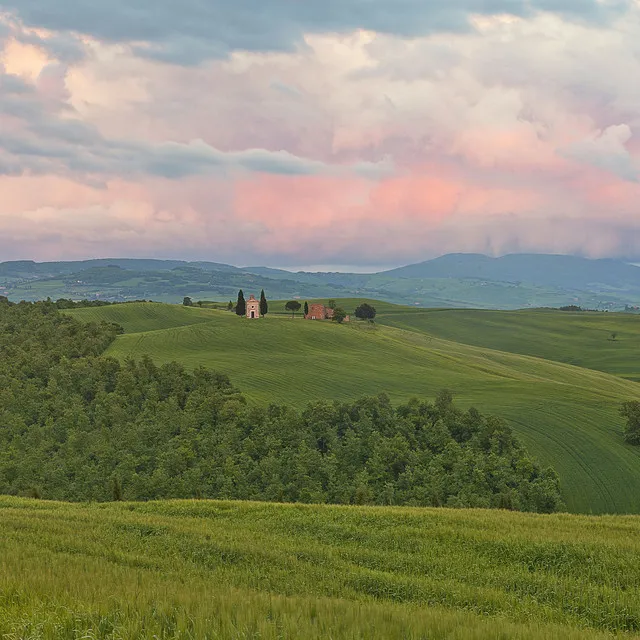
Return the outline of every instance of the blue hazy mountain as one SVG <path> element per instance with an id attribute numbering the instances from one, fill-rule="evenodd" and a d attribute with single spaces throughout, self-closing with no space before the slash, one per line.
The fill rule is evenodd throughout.
<path id="1" fill-rule="evenodd" d="M 478 254 L 450 254 L 434 259 L 384 272 L 388 276 L 416 279 L 444 278 L 479 279 L 503 282 L 519 282 L 542 286 L 558 287 L 567 289 L 584 290 L 603 286 L 624 289 L 640 289 L 640 268 L 624 262 L 610 259 L 600 259 L 596 260 L 564 255 L 512 254 L 497 258 L 493 258 Z"/>

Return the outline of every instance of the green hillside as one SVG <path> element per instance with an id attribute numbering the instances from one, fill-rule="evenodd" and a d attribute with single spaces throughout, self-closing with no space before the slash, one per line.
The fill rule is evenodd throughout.
<path id="1" fill-rule="evenodd" d="M 261 402 L 290 402 L 300 406 L 311 400 L 327 398 L 350 400 L 362 395 L 387 391 L 395 401 L 415 396 L 432 398 L 443 386 L 453 390 L 460 405 L 476 405 L 481 411 L 507 417 L 528 449 L 541 463 L 553 465 L 560 477 L 568 509 L 578 512 L 640 512 L 640 451 L 623 443 L 618 408 L 622 401 L 640 398 L 640 387 L 635 383 L 596 371 L 505 352 L 471 346 L 396 327 L 358 323 L 340 325 L 274 316 L 252 322 L 230 313 L 187 308 L 179 310 L 185 318 L 210 320 L 158 330 L 159 319 L 145 333 L 143 317 L 149 313 L 149 305 L 127 305 L 124 326 L 129 333 L 118 337 L 107 353 L 120 358 L 149 354 L 159 362 L 178 360 L 189 366 L 203 365 L 225 372 L 248 397 Z M 167 323 L 178 323 L 175 307 L 152 305 L 155 314 L 167 309 Z M 101 317 L 109 307 L 72 311 L 75 316 Z"/>
<path id="2" fill-rule="evenodd" d="M 196 307 L 188 308 L 181 305 L 170 305 L 159 303 L 129 303 L 98 307 L 79 308 L 68 312 L 82 322 L 105 321 L 117 323 L 124 327 L 127 333 L 132 333 L 170 328 L 180 326 L 185 326 L 211 321 L 211 312 L 205 309 L 200 309 Z"/>
<path id="3" fill-rule="evenodd" d="M 376 638 L 395 639 L 579 639 L 635 637 L 640 629 L 640 520 L 636 517 L 541 516 L 496 511 L 322 506 L 206 501 L 171 501 L 143 503 L 69 504 L 0 497 L 0 637 L 49 640 L 138 638 L 287 639 L 295 640 Z"/>
<path id="4" fill-rule="evenodd" d="M 404 329 L 419 331 L 442 338 L 476 346 L 534 356 L 603 371 L 634 380 L 640 381 L 640 315 L 624 313 L 564 312 L 554 310 L 500 311 L 468 310 L 407 310 L 389 305 L 380 307 L 378 322 Z"/>

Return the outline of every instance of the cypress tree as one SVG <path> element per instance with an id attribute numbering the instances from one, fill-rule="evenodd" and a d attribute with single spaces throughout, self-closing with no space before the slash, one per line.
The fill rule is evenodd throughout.
<path id="1" fill-rule="evenodd" d="M 308 303 L 309 302 L 305 301 L 304 306 L 304 314 L 306 317 L 309 313 L 309 308 Z"/>
<path id="2" fill-rule="evenodd" d="M 246 300 L 245 302 L 243 291 L 239 290 L 236 306 L 236 314 L 239 316 L 246 316 Z"/>
<path id="3" fill-rule="evenodd" d="M 261 316 L 266 316 L 268 312 L 268 305 L 267 300 L 265 296 L 264 289 L 261 290 L 261 291 L 259 307 Z"/>

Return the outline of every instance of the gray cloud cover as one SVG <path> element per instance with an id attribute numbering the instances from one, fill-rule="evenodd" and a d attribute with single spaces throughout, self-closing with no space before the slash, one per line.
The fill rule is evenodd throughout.
<path id="1" fill-rule="evenodd" d="M 40 27 L 55 31 L 87 34 L 109 42 L 132 44 L 139 55 L 182 65 L 197 64 L 207 59 L 222 58 L 235 50 L 260 51 L 290 51 L 301 45 L 305 33 L 345 32 L 362 29 L 407 37 L 415 37 L 438 32 L 463 32 L 471 29 L 470 16 L 508 14 L 525 17 L 540 11 L 551 12 L 572 20 L 603 23 L 631 7 L 632 0 L 401 0 L 216 0 L 188 0 L 178 3 L 172 0 L 60 0 L 5 0 L 2 6 L 29 27 Z M 79 53 L 71 44 L 61 50 L 68 59 Z"/>
<path id="2" fill-rule="evenodd" d="M 95 126 L 74 117 L 60 117 L 65 111 L 75 115 L 65 102 L 61 101 L 51 107 L 42 101 L 35 86 L 12 74 L 8 74 L 0 69 L 0 115 L 8 115 L 19 121 L 19 126 L 0 129 L 0 174 L 19 175 L 24 173 L 65 175 L 70 173 L 128 177 L 149 175 L 172 179 L 236 170 L 281 175 L 356 175 L 375 178 L 391 170 L 389 162 L 374 163 L 362 162 L 351 165 L 332 165 L 316 160 L 299 157 L 285 150 L 272 151 L 252 148 L 239 151 L 221 151 L 199 139 L 183 142 L 168 141 L 160 143 L 105 138 Z"/>

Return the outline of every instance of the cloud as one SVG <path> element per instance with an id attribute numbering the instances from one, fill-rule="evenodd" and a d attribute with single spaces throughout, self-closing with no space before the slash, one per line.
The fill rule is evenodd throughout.
<path id="1" fill-rule="evenodd" d="M 12 33 L 18 42 L 25 44 L 34 46 L 44 52 L 49 56 L 62 63 L 67 64 L 73 64 L 82 60 L 85 56 L 87 52 L 84 44 L 81 39 L 74 34 L 66 33 L 43 36 L 34 31 L 27 31 L 17 28 Z"/>
<path id="2" fill-rule="evenodd" d="M 6 73 L 0 65 L 0 100 L 3 96 L 5 100 L 10 96 L 22 95 L 26 94 L 33 93 L 33 86 L 18 76 Z"/>
<path id="3" fill-rule="evenodd" d="M 333 165 L 298 157 L 285 151 L 270 152 L 263 149 L 250 149 L 239 152 L 222 152 L 197 139 L 186 143 L 167 142 L 156 145 L 122 140 L 105 140 L 94 130 L 74 121 L 35 125 L 30 129 L 35 136 L 0 133 L 0 153 L 8 154 L 7 158 L 0 157 L 9 173 L 42 173 L 65 175 L 74 174 L 98 174 L 104 177 L 142 177 L 146 175 L 175 179 L 200 175 L 224 174 L 230 171 L 238 171 L 286 175 L 346 175 L 350 173 L 373 177 L 390 171 L 391 167 L 383 163 L 378 164 L 362 162 L 352 166 Z M 73 144 L 82 143 L 82 147 Z"/>
<path id="4" fill-rule="evenodd" d="M 131 44 L 138 55 L 183 65 L 198 64 L 205 60 L 225 57 L 232 51 L 290 52 L 303 45 L 305 33 L 343 33 L 364 30 L 410 38 L 444 32 L 467 32 L 473 28 L 472 15 L 492 16 L 507 14 L 527 18 L 537 12 L 550 12 L 571 20 L 604 23 L 632 6 L 632 0 L 603 1 L 599 0 L 493 0 L 450 0 L 446 2 L 417 0 L 335 0 L 299 2 L 287 0 L 238 0 L 232 3 L 222 0 L 186 0 L 178 5 L 172 0 L 140 0 L 134 4 L 127 0 L 60 0 L 53 4 L 48 0 L 5 0 L 3 7 L 28 26 L 59 32 L 84 34 L 106 42 Z"/>
<path id="5" fill-rule="evenodd" d="M 12 35 L 12 31 L 10 27 L 7 23 L 0 19 L 0 44 L 3 48 L 8 38 Z"/>
<path id="6" fill-rule="evenodd" d="M 0 115 L 15 117 L 18 124 L 0 131 L 0 171 L 13 176 L 17 173 L 99 175 L 103 178 L 118 176 L 133 178 L 148 175 L 174 179 L 198 175 L 222 174 L 237 171 L 289 175 L 356 175 L 376 177 L 392 170 L 389 160 L 380 163 L 360 162 L 350 165 L 330 164 L 317 160 L 300 157 L 285 150 L 245 149 L 238 151 L 222 151 L 199 139 L 182 142 L 166 141 L 159 143 L 119 138 L 105 138 L 96 126 L 79 119 L 67 103 L 68 93 L 65 81 L 67 67 L 55 64 L 43 68 L 34 86 L 12 75 L 0 72 L 0 87 L 7 90 L 0 96 Z"/>
<path id="7" fill-rule="evenodd" d="M 4 6 L 0 8 L 0 45 L 4 46 L 8 40 L 12 39 L 21 44 L 34 47 L 53 59 L 64 64 L 71 64 L 78 63 L 86 57 L 87 53 L 86 44 L 78 34 L 66 31 L 62 32 L 50 32 L 44 29 L 37 29 L 25 27 L 21 20 L 14 14 L 8 14 Z"/>
<path id="8" fill-rule="evenodd" d="M 290 85 L 275 80 L 270 83 L 270 88 L 274 90 L 282 93 L 288 96 L 295 97 L 300 97 L 301 93 L 298 89 Z"/>
<path id="9" fill-rule="evenodd" d="M 144 145 L 139 143 L 123 145 L 120 150 L 113 143 L 109 143 L 119 156 L 118 162 L 122 163 L 124 154 L 132 152 L 131 170 L 169 178 L 175 178 L 236 169 L 252 172 L 287 176 L 332 174 L 337 175 L 343 174 L 348 175 L 352 170 L 355 174 L 375 176 L 392 168 L 383 164 L 359 163 L 352 167 L 326 164 L 322 162 L 300 158 L 284 150 L 272 152 L 261 149 L 249 149 L 238 152 L 222 152 L 208 145 L 201 140 L 196 140 L 185 144 L 169 142 L 154 146 Z"/>
<path id="10" fill-rule="evenodd" d="M 560 154 L 573 160 L 591 165 L 610 172 L 625 180 L 637 182 L 640 174 L 640 168 L 625 146 L 632 137 L 632 131 L 627 124 L 612 125 L 603 131 L 597 132 L 587 138 L 573 143 L 559 150 Z"/>

